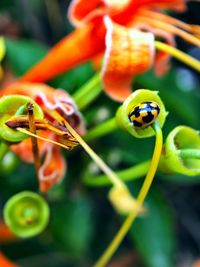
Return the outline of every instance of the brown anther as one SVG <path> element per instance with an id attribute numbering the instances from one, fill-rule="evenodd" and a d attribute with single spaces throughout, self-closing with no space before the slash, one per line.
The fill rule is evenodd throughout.
<path id="1" fill-rule="evenodd" d="M 33 114 L 33 110 L 34 106 L 32 103 L 28 103 L 27 105 L 27 109 L 29 114 Z"/>

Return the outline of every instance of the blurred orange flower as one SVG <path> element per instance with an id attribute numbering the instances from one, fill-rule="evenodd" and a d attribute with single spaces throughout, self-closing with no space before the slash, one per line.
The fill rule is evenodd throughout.
<path id="1" fill-rule="evenodd" d="M 4 256 L 2 252 L 0 252 L 0 266 L 3 267 L 18 267 L 20 266 L 10 261 L 8 258 Z"/>
<path id="2" fill-rule="evenodd" d="M 93 1 L 81 0 L 73 0 L 69 9 L 69 19 L 76 28 L 72 33 L 63 39 L 54 47 L 49 51 L 48 55 L 26 73 L 21 79 L 23 81 L 41 82 L 52 78 L 58 74 L 76 66 L 105 52 L 105 56 L 102 73 L 102 79 L 106 92 L 116 100 L 123 101 L 130 93 L 130 89 L 131 77 L 144 72 L 150 68 L 154 63 L 156 74 L 163 75 L 168 68 L 169 55 L 164 52 L 157 52 L 155 56 L 154 36 L 161 38 L 171 46 L 175 46 L 174 35 L 178 35 L 194 45 L 200 46 L 199 33 L 199 27 L 187 24 L 162 13 L 162 9 L 168 9 L 178 11 L 183 11 L 187 8 L 184 0 L 118 0 L 97 0 Z"/>

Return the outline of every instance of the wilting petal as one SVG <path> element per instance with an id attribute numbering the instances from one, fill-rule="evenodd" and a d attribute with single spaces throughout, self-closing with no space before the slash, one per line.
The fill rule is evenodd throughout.
<path id="1" fill-rule="evenodd" d="M 82 135 L 85 131 L 85 129 L 82 117 L 77 108 L 73 100 L 68 93 L 63 90 L 56 90 L 48 85 L 42 84 L 35 84 L 22 82 L 18 82 L 7 87 L 1 90 L 0 91 L 0 96 L 7 95 L 16 94 L 28 96 L 30 97 L 42 107 L 42 105 L 51 110 L 55 110 L 59 112 L 65 119 L 69 121 L 72 127 L 75 128 L 78 133 Z"/>
<path id="2" fill-rule="evenodd" d="M 25 75 L 21 77 L 20 81 L 39 82 L 43 82 L 49 80 L 59 74 L 87 61 L 100 52 L 104 49 L 105 28 L 104 28 L 102 23 L 93 25 L 93 23 L 89 23 L 81 28 L 76 30 L 61 40 L 57 45 L 53 47 L 43 59 L 29 70 Z"/>
<path id="3" fill-rule="evenodd" d="M 85 128 L 84 126 L 82 117 L 80 113 L 77 108 L 75 103 L 68 93 L 62 90 L 55 90 L 52 94 L 50 99 L 47 98 L 45 94 L 41 92 L 36 95 L 35 100 L 41 107 L 44 106 L 48 109 L 51 110 L 55 110 L 59 112 L 66 120 L 68 120 L 72 127 L 76 129 L 76 131 L 80 133 L 82 136 L 85 132 Z"/>
<path id="4" fill-rule="evenodd" d="M 21 82 L 16 82 L 0 90 L 0 96 L 16 94 L 32 97 L 30 98 L 34 99 L 36 95 L 40 92 L 44 92 L 47 97 L 51 97 L 51 96 L 55 89 L 47 85 L 43 84 L 39 84 L 35 83 L 36 84 Z"/>
<path id="5" fill-rule="evenodd" d="M 135 30 L 128 28 L 123 27 L 119 25 L 115 24 L 106 16 L 105 21 L 107 30 L 106 41 L 106 50 L 103 68 L 102 73 L 102 79 L 103 83 L 106 93 L 118 101 L 123 101 L 131 92 L 131 85 L 132 77 L 136 75 L 144 72 L 148 70 L 151 66 L 153 62 L 154 58 L 154 38 L 152 33 L 146 33 Z"/>
<path id="6" fill-rule="evenodd" d="M 40 188 L 41 192 L 47 192 L 56 184 L 61 182 L 64 176 L 66 169 L 66 165 L 65 161 L 60 152 L 60 148 L 52 144 L 47 143 L 49 144 L 46 144 L 46 149 L 44 157 L 44 161 L 41 167 L 40 167 L 38 175 L 39 179 Z"/>
<path id="7" fill-rule="evenodd" d="M 12 262 L 7 258 L 3 255 L 4 254 L 0 252 L 0 266 L 3 267 L 19 267 L 19 265 L 15 264 Z"/>

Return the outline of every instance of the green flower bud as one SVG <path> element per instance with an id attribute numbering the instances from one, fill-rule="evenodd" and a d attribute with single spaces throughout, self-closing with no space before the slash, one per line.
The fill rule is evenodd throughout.
<path id="1" fill-rule="evenodd" d="M 39 195 L 35 193 L 27 191 L 25 191 L 15 195 L 9 199 L 5 205 L 3 213 L 4 213 L 4 218 L 5 222 L 12 232 L 17 236 L 23 238 L 28 238 L 36 235 L 40 233 L 44 230 L 48 223 L 49 219 L 49 208 L 47 202 Z"/>
<path id="2" fill-rule="evenodd" d="M 0 138 L 1 138 L 6 141 L 13 142 L 19 142 L 23 140 L 28 137 L 26 134 L 19 132 L 16 130 L 12 129 L 5 124 L 9 119 L 15 115 L 18 117 L 16 118 L 20 117 L 19 112 L 19 111 L 23 111 L 26 109 L 24 108 L 28 103 L 32 103 L 34 107 L 34 116 L 39 119 L 43 119 L 43 112 L 39 105 L 35 103 L 32 99 L 26 96 L 18 95 L 8 95 L 10 96 L 5 96 L 0 99 Z M 23 115 L 25 114 L 20 114 Z"/>
<path id="3" fill-rule="evenodd" d="M 185 126 L 178 126 L 171 131 L 168 136 L 164 145 L 163 150 L 159 164 L 159 171 L 168 174 L 180 173 L 189 176 L 194 176 L 200 174 L 200 136 L 199 132 L 189 127 Z"/>
<path id="4" fill-rule="evenodd" d="M 121 128 L 127 131 L 132 135 L 138 138 L 144 138 L 152 136 L 156 133 L 150 126 L 157 120 L 161 129 L 168 113 L 166 111 L 163 103 L 159 96 L 157 91 L 152 91 L 145 89 L 140 89 L 132 93 L 124 102 L 120 107 L 117 112 L 116 117 L 118 123 Z M 134 116 L 136 121 L 134 123 Z"/>

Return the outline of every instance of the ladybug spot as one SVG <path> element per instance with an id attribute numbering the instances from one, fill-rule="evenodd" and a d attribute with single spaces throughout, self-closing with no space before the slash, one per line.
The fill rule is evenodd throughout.
<path id="1" fill-rule="evenodd" d="M 135 120 L 134 119 L 133 123 L 135 127 L 141 127 L 142 125 L 143 124 L 139 122 Z"/>
<path id="2" fill-rule="evenodd" d="M 154 117 L 151 113 L 152 112 L 148 112 L 148 115 L 143 117 L 142 120 L 146 123 L 151 123 L 153 121 Z"/>

